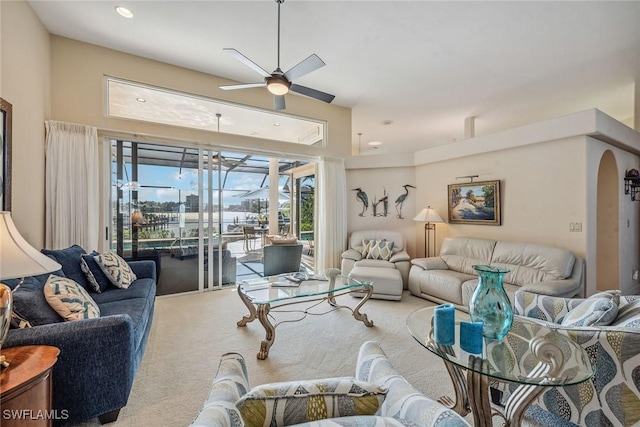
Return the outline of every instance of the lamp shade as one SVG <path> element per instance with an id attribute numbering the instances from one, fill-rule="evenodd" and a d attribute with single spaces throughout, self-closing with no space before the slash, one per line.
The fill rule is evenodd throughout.
<path id="1" fill-rule="evenodd" d="M 14 224 L 11 217 L 11 212 L 0 212 L 0 280 L 20 278 L 48 273 L 61 269 L 61 265 L 32 247 L 20 234 Z"/>
<path id="2" fill-rule="evenodd" d="M 427 222 L 429 223 L 444 222 L 443 220 L 437 212 L 429 206 L 426 208 L 422 209 L 420 213 L 414 217 L 414 221 Z"/>

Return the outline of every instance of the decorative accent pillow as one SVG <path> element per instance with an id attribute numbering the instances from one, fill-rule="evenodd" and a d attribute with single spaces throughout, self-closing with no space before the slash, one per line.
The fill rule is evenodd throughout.
<path id="1" fill-rule="evenodd" d="M 628 301 L 619 307 L 617 316 L 610 326 L 626 327 L 633 328 L 640 328 L 640 297 L 636 297 L 638 298 Z M 633 298 L 631 297 L 624 297 L 627 298 Z"/>
<path id="2" fill-rule="evenodd" d="M 100 254 L 94 250 L 91 254 L 83 254 L 81 257 L 81 268 L 85 275 L 89 283 L 89 290 L 97 293 L 101 293 L 105 291 L 107 287 L 111 284 L 111 280 L 105 274 L 94 258 L 96 256 Z"/>
<path id="3" fill-rule="evenodd" d="M 597 294 L 586 299 L 568 313 L 562 320 L 561 325 L 574 327 L 597 326 L 606 326 L 612 323 L 616 317 L 618 312 L 618 305 L 614 298 L 609 298 Z"/>
<path id="4" fill-rule="evenodd" d="M 125 289 L 128 288 L 131 283 L 137 279 L 137 278 L 130 267 L 124 259 L 112 252 L 105 252 L 107 253 L 95 255 L 94 259 L 107 277 L 116 287 Z"/>
<path id="5" fill-rule="evenodd" d="M 323 419 L 359 415 L 374 415 L 384 401 L 387 391 L 374 384 L 356 380 L 350 377 L 341 377 L 316 380 L 285 382 L 266 384 L 255 387 L 239 399 L 236 406 L 240 412 L 246 427 L 260 427 L 267 425 L 274 427 L 280 427 Z"/>
<path id="6" fill-rule="evenodd" d="M 45 297 L 43 290 L 45 282 L 41 282 L 34 277 L 27 277 L 21 286 L 13 292 L 13 298 L 12 327 L 17 328 L 30 328 L 30 327 L 62 322 L 63 318 L 49 305 Z"/>
<path id="7" fill-rule="evenodd" d="M 371 245 L 374 241 L 375 240 L 369 240 L 363 239 L 362 243 L 363 247 L 361 252 L 363 258 L 366 258 L 369 252 Z"/>
<path id="8" fill-rule="evenodd" d="M 266 238 L 266 242 L 267 244 L 278 245 L 296 244 L 297 242 L 297 237 L 295 236 L 272 235 L 267 235 Z"/>
<path id="9" fill-rule="evenodd" d="M 61 264 L 64 276 L 72 279 L 86 289 L 90 286 L 88 281 L 81 269 L 80 263 L 81 255 L 87 252 L 81 247 L 77 245 L 74 245 L 67 248 L 55 250 L 42 249 L 41 252 Z"/>
<path id="10" fill-rule="evenodd" d="M 369 248 L 365 258 L 370 259 L 377 259 L 388 260 L 391 258 L 394 241 L 387 241 L 384 239 L 381 240 L 375 240 L 369 241 Z"/>
<path id="11" fill-rule="evenodd" d="M 84 288 L 71 279 L 54 275 L 50 275 L 44 287 L 44 294 L 47 301 L 52 308 L 66 321 L 70 321 L 100 317 L 100 309 Z"/>

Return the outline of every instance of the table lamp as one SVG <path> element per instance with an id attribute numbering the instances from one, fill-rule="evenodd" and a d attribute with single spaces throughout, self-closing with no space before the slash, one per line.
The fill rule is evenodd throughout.
<path id="1" fill-rule="evenodd" d="M 437 212 L 429 206 L 423 209 L 415 218 L 414 216 L 414 221 L 420 221 L 425 222 L 425 258 L 430 256 L 428 251 L 430 247 L 429 231 L 433 230 L 434 238 L 433 247 L 435 256 L 436 244 L 436 223 L 444 221 Z"/>
<path id="2" fill-rule="evenodd" d="M 22 278 L 14 290 L 15 291 L 22 285 L 25 277 L 39 275 L 59 270 L 61 265 L 32 247 L 20 234 L 13 223 L 10 212 L 0 212 L 0 280 Z M 0 283 L 0 351 L 7 335 L 11 320 L 13 299 L 11 287 Z M 4 356 L 0 354 L 0 367 L 8 366 Z"/>

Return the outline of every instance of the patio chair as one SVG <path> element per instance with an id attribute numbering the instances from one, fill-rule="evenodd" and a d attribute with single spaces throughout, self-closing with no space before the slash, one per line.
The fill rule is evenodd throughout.
<path id="1" fill-rule="evenodd" d="M 255 228 L 252 226 L 243 226 L 244 244 L 244 252 L 248 252 L 252 251 L 256 249 L 256 242 L 257 234 Z"/>
<path id="2" fill-rule="evenodd" d="M 263 248 L 264 277 L 281 274 L 300 271 L 303 244 L 281 245 L 268 245 Z"/>

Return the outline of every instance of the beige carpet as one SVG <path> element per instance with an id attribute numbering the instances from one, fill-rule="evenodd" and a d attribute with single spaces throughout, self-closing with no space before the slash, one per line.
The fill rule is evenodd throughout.
<path id="1" fill-rule="evenodd" d="M 247 312 L 233 287 L 217 291 L 157 299 L 155 315 L 146 353 L 135 380 L 128 405 L 122 409 L 118 420 L 111 425 L 115 427 L 128 426 L 186 426 L 193 420 L 207 395 L 221 356 L 224 352 L 235 351 L 244 355 L 247 360 L 251 384 L 288 380 L 353 375 L 358 349 L 363 342 L 370 340 L 378 341 L 399 371 L 416 387 L 432 398 L 447 394 L 453 396 L 449 378 L 441 360 L 416 343 L 406 329 L 405 321 L 408 314 L 421 307 L 432 305 L 429 301 L 405 294 L 400 302 L 377 300 L 368 301 L 362 310 L 375 322 L 371 329 L 354 320 L 349 310 L 337 310 L 323 316 L 310 316 L 298 323 L 282 323 L 276 330 L 276 338 L 267 361 L 256 360 L 256 354 L 265 331 L 257 320 L 240 329 L 235 323 Z M 348 296 L 338 297 L 338 302 L 353 306 L 360 300 Z M 97 419 L 81 426 L 98 426 Z M 501 425 L 498 418 L 494 418 L 495 425 Z M 524 423 L 528 426 L 538 426 L 534 423 Z M 470 414 L 467 419 L 472 422 Z"/>

